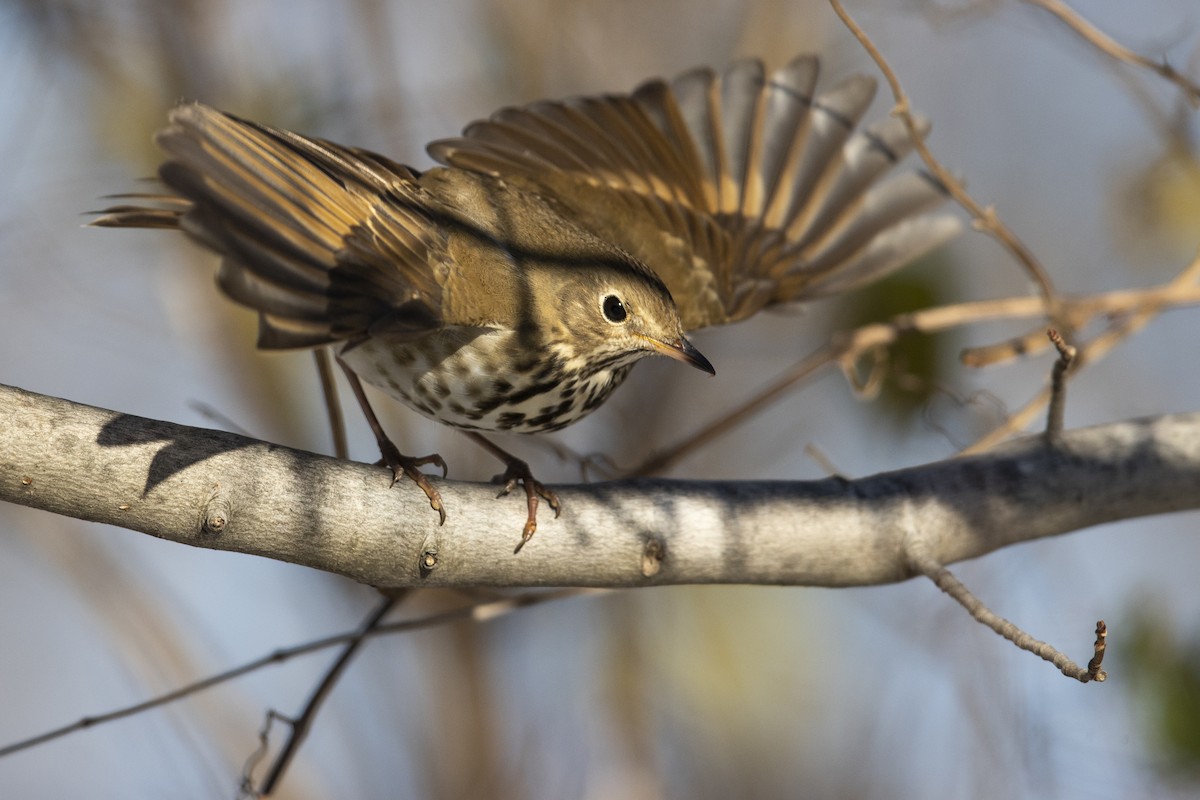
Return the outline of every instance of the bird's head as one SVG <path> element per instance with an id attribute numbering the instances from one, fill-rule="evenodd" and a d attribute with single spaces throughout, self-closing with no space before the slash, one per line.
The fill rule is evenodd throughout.
<path id="1" fill-rule="evenodd" d="M 551 271 L 555 290 L 543 294 L 553 298 L 553 308 L 544 309 L 556 322 L 557 336 L 566 357 L 586 360 L 585 371 L 627 365 L 649 355 L 663 355 L 690 365 L 710 374 L 716 374 L 713 366 L 685 337 L 680 315 L 666 286 L 646 268 L 624 254 L 595 264 Z"/>

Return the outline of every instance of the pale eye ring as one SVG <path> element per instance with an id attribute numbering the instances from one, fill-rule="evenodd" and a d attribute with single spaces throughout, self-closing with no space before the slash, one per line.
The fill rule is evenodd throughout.
<path id="1" fill-rule="evenodd" d="M 617 324 L 623 323 L 628 318 L 628 312 L 625 306 L 619 297 L 613 294 L 609 294 L 602 299 L 602 311 L 605 317 L 610 323 Z"/>

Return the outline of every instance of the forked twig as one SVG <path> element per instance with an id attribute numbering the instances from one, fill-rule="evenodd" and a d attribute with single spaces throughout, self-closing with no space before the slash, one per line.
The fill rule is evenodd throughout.
<path id="1" fill-rule="evenodd" d="M 1109 57 L 1153 72 L 1176 85 L 1183 93 L 1189 104 L 1194 108 L 1200 108 L 1200 85 L 1183 75 L 1165 61 L 1156 61 L 1141 55 L 1119 43 L 1087 21 L 1076 11 L 1060 0 L 1022 0 L 1022 2 L 1042 8 L 1055 16 L 1091 45 Z"/>
<path id="2" fill-rule="evenodd" d="M 1116 318 L 1109 327 L 1089 341 L 1076 346 L 1075 371 L 1100 360 L 1117 345 L 1144 327 L 1170 305 L 1169 298 L 1189 297 L 1196 292 L 1196 283 L 1200 278 L 1200 251 L 1191 263 L 1168 283 L 1153 290 L 1153 301 L 1146 304 L 1133 306 L 1126 312 L 1108 311 L 1109 315 Z M 1019 411 L 1010 416 L 1003 424 L 963 450 L 962 455 L 982 452 L 1028 426 L 1051 397 L 1051 390 L 1048 384 Z"/>
<path id="3" fill-rule="evenodd" d="M 1045 304 L 1041 298 L 1027 296 L 953 304 L 900 314 L 890 319 L 833 335 L 831 341 L 809 355 L 741 404 L 672 446 L 653 453 L 637 466 L 622 473 L 626 477 L 652 475 L 664 471 L 689 454 L 741 424 L 784 395 L 786 391 L 828 365 L 837 364 L 846 372 L 867 352 L 890 345 L 907 333 L 932 334 L 980 322 L 1045 316 Z M 1122 290 L 1082 297 L 1060 297 L 1060 315 L 1070 320 L 1072 329 L 1079 330 L 1100 316 L 1122 319 L 1121 325 L 1132 325 L 1135 320 L 1147 321 L 1164 310 L 1200 304 L 1200 254 L 1189 266 L 1167 284 L 1142 289 Z M 1050 399 L 1048 387 L 1000 427 L 968 448 L 968 452 L 977 452 L 1027 427 Z M 1118 341 L 1103 335 L 1090 344 L 1089 364 L 1096 361 Z M 1023 352 L 994 353 L 990 363 L 1041 349 L 1031 347 Z M 1043 327 L 1038 338 L 1048 346 Z"/>
<path id="4" fill-rule="evenodd" d="M 287 740 L 257 792 L 258 796 L 269 796 L 278 784 L 309 732 L 319 710 L 341 676 L 368 636 L 379 626 L 386 615 L 400 602 L 408 590 L 403 590 L 397 593 L 385 596 L 360 627 L 356 635 L 344 645 L 342 651 L 323 677 L 299 716 L 294 718 L 286 718 L 272 711 L 272 717 L 286 720 L 290 727 L 290 733 Z M 244 788 L 253 786 L 249 768 L 244 777 Z"/>

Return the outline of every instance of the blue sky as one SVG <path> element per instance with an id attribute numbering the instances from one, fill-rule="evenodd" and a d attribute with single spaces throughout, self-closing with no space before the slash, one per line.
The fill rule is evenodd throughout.
<path id="1" fill-rule="evenodd" d="M 504 775 L 512 795 L 550 797 L 730 796 L 741 791 L 821 797 L 1107 797 L 1188 795 L 1150 770 L 1137 707 L 1118 668 L 1105 686 L 1079 686 L 980 628 L 929 584 L 917 581 L 874 589 L 678 588 L 572 600 L 516 614 L 481 628 L 457 628 L 374 642 L 340 685 L 285 785 L 296 797 L 478 794 L 483 776 Z M 422 146 L 503 105 L 562 95 L 630 88 L 644 78 L 756 54 L 777 65 L 799 51 L 822 52 L 829 79 L 872 67 L 823 3 L 680 3 L 348 4 L 255 2 L 180 9 L 168 23 L 136 1 L 81 5 L 92 13 L 70 48 L 44 39 L 31 4 L 0 7 L 0 382 L 81 402 L 186 424 L 219 427 L 202 403 L 258 437 L 322 452 L 329 447 L 309 358 L 254 353 L 252 317 L 221 298 L 212 284 L 213 259 L 167 234 L 83 229 L 83 214 L 154 171 L 151 135 L 177 97 L 194 97 L 267 122 L 379 150 L 418 167 L 429 165 Z M 850 5 L 894 65 L 918 109 L 935 122 L 931 146 L 1038 253 L 1062 291 L 1079 294 L 1162 282 L 1188 263 L 1200 241 L 1200 227 L 1164 226 L 1165 211 L 1192 203 L 1185 161 L 1168 158 L 1171 132 L 1195 148 L 1195 119 L 1164 81 L 1104 61 L 1044 14 L 1020 3 L 981 4 L 952 17 L 928 3 Z M 353 627 L 375 602 L 372 590 L 294 566 L 190 548 L 10 506 L 0 510 L 0 744 L 131 702 L 286 645 Z M 297 709 L 328 659 L 316 656 L 278 667 L 172 706 L 0 760 L 0 794 L 7 796 L 228 797 L 267 708 Z M 1085 661 L 1095 619 L 1108 617 L 1119 651 L 1122 616 L 1139 600 L 1156 607 L 1182 635 L 1198 628 L 1196 516 L 1192 514 L 1118 524 L 1018 547 L 954 568 L 997 612 Z M 847 475 L 861 475 L 953 455 L 952 442 L 920 420 L 898 434 L 829 374 L 671 473 L 680 477 L 819 478 L 825 473 L 802 449 L 813 442 Z M 698 343 L 718 368 L 718 380 L 646 364 L 603 411 L 556 438 L 572 449 L 636 461 L 635 423 L 649 402 L 664 406 L 653 444 L 663 445 L 750 393 L 820 344 L 834 305 L 704 333 Z M 1196 407 L 1200 376 L 1193 357 L 1196 313 L 1169 313 L 1079 378 L 1069 394 L 1069 427 Z M 1190 0 L 1078 3 L 1088 17 L 1139 51 L 1200 72 L 1200 9 Z M 980 235 L 966 235 L 950 249 L 954 300 L 1027 294 L 1032 289 L 1004 251 Z M 496 469 L 450 431 L 392 407 L 384 420 L 410 452 L 441 451 L 456 477 L 486 480 Z M 987 390 L 1011 410 L 1037 390 L 1050 366 L 1044 358 L 978 372 L 950 371 L 958 391 Z M 511 441 L 545 480 L 574 481 L 578 474 L 534 441 Z M 964 337 L 977 345 L 1019 333 L 1020 326 L 986 325 Z M 369 432 L 352 417 L 353 456 L 374 460 Z M 969 412 L 950 408 L 937 423 L 970 430 Z"/>

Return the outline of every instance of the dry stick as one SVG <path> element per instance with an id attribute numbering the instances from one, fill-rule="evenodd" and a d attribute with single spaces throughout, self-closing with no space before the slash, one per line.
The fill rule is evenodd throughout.
<path id="1" fill-rule="evenodd" d="M 1011 360 L 1018 357 L 1027 357 L 1037 355 L 1050 346 L 1046 334 L 1046 328 L 1040 326 L 1035 329 L 1001 342 L 965 348 L 960 354 L 959 359 L 964 366 L 975 368 L 981 368 Z M 1069 316 L 1068 310 L 1063 313 Z"/>
<path id="2" fill-rule="evenodd" d="M 289 648 L 280 649 L 260 658 L 142 702 L 97 715 L 82 718 L 74 723 L 1 747 L 0 757 L 24 750 L 84 729 L 131 716 L 167 704 L 274 664 L 281 664 L 295 657 L 350 642 L 360 635 L 359 630 L 325 637 Z M 563 589 L 552 591 L 527 593 L 462 607 L 416 619 L 381 624 L 368 633 L 365 638 L 434 627 L 456 621 L 467 620 L 483 623 L 522 608 L 567 597 L 602 593 L 606 590 L 586 589 Z"/>
<path id="3" fill-rule="evenodd" d="M 271 717 L 287 721 L 291 727 L 290 735 L 258 793 L 259 797 L 269 795 L 280 779 L 306 737 L 321 705 L 367 636 L 395 606 L 404 594 L 386 597 L 360 627 L 358 634 L 345 644 L 342 651 L 320 682 L 301 715 L 293 720 L 270 711 Z M 326 408 L 333 442 L 334 454 L 339 458 L 348 459 L 348 448 L 343 415 L 335 381 L 331 358 L 327 346 L 312 350 Z M 242 785 L 245 791 L 252 792 L 249 774 L 259 758 L 251 756 Z M 261 755 L 266 753 L 265 730 Z"/>
<path id="4" fill-rule="evenodd" d="M 1052 399 L 1052 389 L 1048 383 L 1018 411 L 1011 414 L 1005 422 L 962 450 L 959 455 L 969 455 L 984 452 L 1013 435 L 1026 429 Z M 1119 324 L 1115 324 L 1091 341 L 1077 348 L 1074 359 L 1077 371 L 1101 359 L 1114 347 L 1142 328 L 1151 321 L 1157 312 L 1150 311 L 1138 314 Z"/>
<path id="5" fill-rule="evenodd" d="M 1047 441 L 1052 441 L 1062 434 L 1065 408 L 1066 374 L 1076 356 L 1077 349 L 1067 344 L 1059 332 L 1051 328 L 1047 332 L 1047 337 L 1055 345 L 1060 357 L 1056 361 L 1052 371 L 1051 388 L 1046 428 L 1044 434 Z"/>
<path id="6" fill-rule="evenodd" d="M 621 473 L 626 477 L 651 475 L 664 471 L 688 454 L 734 428 L 777 399 L 793 386 L 828 364 L 837 363 L 847 372 L 864 353 L 890 345 L 906 332 L 930 334 L 984 321 L 1044 316 L 1046 303 L 1039 297 L 1014 297 L 949 305 L 900 314 L 888 320 L 834 335 L 831 341 L 782 374 L 744 403 L 672 446 L 653 453 L 639 465 Z M 1085 297 L 1060 297 L 1061 314 L 1071 321 L 1073 329 L 1080 329 L 1098 315 L 1120 316 L 1155 313 L 1172 308 L 1200 304 L 1200 286 L 1192 285 L 1192 271 L 1200 267 L 1199 260 L 1168 284 L 1143 289 L 1121 290 Z M 1006 424 L 1002 438 L 1006 438 L 1013 430 L 1022 429 L 1039 413 L 1049 396 L 1048 392 L 1037 397 L 1022 415 L 1019 426 L 1010 430 Z"/>
<path id="7" fill-rule="evenodd" d="M 974 619 L 983 624 L 1021 648 L 1053 664 L 1065 675 L 1085 683 L 1092 681 L 1103 682 L 1107 676 L 1101 667 L 1106 641 L 1107 628 L 1103 620 L 1097 622 L 1093 657 L 1086 667 L 1080 667 L 1051 645 L 1034 638 L 1009 621 L 995 614 L 975 596 L 947 569 L 931 559 L 915 552 L 908 552 L 908 559 L 914 569 L 932 580 L 938 587 L 965 608 Z"/>
<path id="8" fill-rule="evenodd" d="M 741 406 L 706 426 L 676 445 L 654 453 L 636 467 L 623 473 L 625 477 L 650 476 L 664 471 L 688 453 L 699 448 L 750 418 L 783 394 L 792 386 L 810 375 L 820 368 L 837 360 L 841 352 L 836 344 L 831 343 L 813 353 L 778 378 Z"/>
<path id="9" fill-rule="evenodd" d="M 314 348 L 313 353 L 325 402 L 333 443 L 334 455 L 341 459 L 348 459 L 348 446 L 343 414 L 336 385 L 329 349 L 325 347 Z"/>
<path id="10" fill-rule="evenodd" d="M 1154 292 L 1154 301 L 1148 304 L 1131 306 L 1121 319 L 1090 341 L 1078 347 L 1075 358 L 1077 371 L 1102 359 L 1111 349 L 1143 328 L 1161 312 L 1171 306 L 1170 297 L 1188 297 L 1196 291 L 1195 282 L 1200 279 L 1200 250 L 1192 262 L 1169 282 Z M 963 455 L 983 452 L 1016 432 L 1025 428 L 1039 412 L 1040 408 L 1049 401 L 1051 393 L 1048 385 L 1002 425 L 990 432 L 962 451 Z"/>
<path id="11" fill-rule="evenodd" d="M 933 155 L 926 145 L 911 111 L 911 104 L 896 75 L 885 58 L 867 34 L 848 13 L 839 0 L 829 0 L 834 11 L 875 62 L 890 86 L 895 102 L 892 113 L 904 122 L 916 151 L 929 170 L 959 205 L 972 216 L 974 227 L 988 233 L 1005 247 L 1025 269 L 1038 286 L 1051 320 L 1057 320 L 1057 296 L 1049 275 L 1033 253 L 1001 220 L 993 207 L 983 207 L 967 192 L 963 186 Z"/>
<path id="12" fill-rule="evenodd" d="M 1108 56 L 1123 62 L 1152 71 L 1179 87 L 1192 107 L 1200 107 L 1200 86 L 1181 74 L 1166 62 L 1158 62 L 1139 54 L 1120 44 L 1101 31 L 1060 0 L 1021 0 L 1029 4 L 1037 6 L 1056 16 L 1090 44 Z"/>
<path id="13" fill-rule="evenodd" d="M 284 719 L 290 724 L 291 732 L 285 745 L 279 754 L 258 792 L 261 797 L 270 795 L 283 776 L 296 753 L 306 738 L 321 706 L 365 640 L 381 623 L 383 619 L 401 600 L 408 591 L 403 590 L 392 595 L 386 595 L 360 627 L 359 631 L 344 647 L 313 693 L 300 716 L 294 719 L 286 719 L 276 713 L 275 717 Z M 247 775 L 247 784 L 251 783 Z"/>

